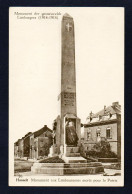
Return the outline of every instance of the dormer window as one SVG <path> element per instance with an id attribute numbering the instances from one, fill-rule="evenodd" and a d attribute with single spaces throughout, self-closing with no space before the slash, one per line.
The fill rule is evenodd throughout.
<path id="1" fill-rule="evenodd" d="M 109 111 L 108 116 L 109 114 L 109 120 L 112 116 L 112 115 Z"/>

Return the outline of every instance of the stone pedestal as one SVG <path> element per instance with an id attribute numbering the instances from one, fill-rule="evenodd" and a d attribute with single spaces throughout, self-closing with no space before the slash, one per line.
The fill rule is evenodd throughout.
<path id="1" fill-rule="evenodd" d="M 67 145 L 66 138 L 66 120 L 67 118 L 73 122 L 74 122 L 75 126 L 75 130 L 78 138 L 78 142 L 77 144 L 78 148 L 80 146 L 81 138 L 81 121 L 78 117 L 73 114 L 67 113 L 64 117 L 62 116 L 63 117 L 58 116 L 56 120 L 57 125 L 56 126 L 56 146 L 60 149 L 61 147 L 60 153 L 62 154 L 62 147 L 61 149 L 62 146 L 65 150 L 65 145 Z"/>
<path id="2" fill-rule="evenodd" d="M 87 160 L 80 156 L 80 152 L 79 148 L 81 139 L 81 120 L 73 114 L 67 113 L 64 117 L 60 117 L 58 116 L 56 120 L 57 125 L 56 128 L 56 146 L 58 149 L 58 153 L 59 157 L 63 159 L 66 163 L 75 163 L 82 162 L 83 164 Z M 67 145 L 66 138 L 66 122 L 67 118 L 73 121 L 75 125 L 75 129 L 78 139 L 77 146 Z M 51 148 L 51 152 L 53 152 L 52 149 L 54 148 Z M 52 154 L 48 155 L 51 156 L 52 156 Z"/>
<path id="3" fill-rule="evenodd" d="M 55 164 L 49 163 L 34 163 L 32 167 L 31 168 L 32 173 L 35 174 L 52 175 L 59 176 L 68 175 L 85 174 L 93 174 L 102 173 L 104 172 L 104 168 L 101 163 L 96 163 L 92 162 L 94 163 L 67 163 L 69 164 L 63 163 L 53 163 Z"/>
<path id="4" fill-rule="evenodd" d="M 80 119 L 73 114 L 69 114 L 69 113 L 64 116 L 65 117 L 60 118 L 57 121 L 57 127 L 56 134 L 57 138 L 58 138 L 56 142 L 57 142 L 61 143 L 58 145 L 59 147 L 60 152 L 58 153 L 60 158 L 61 158 L 67 163 L 75 163 L 82 162 L 83 164 L 87 160 L 80 156 L 80 152 L 79 148 L 81 139 L 81 123 Z M 73 121 L 74 121 L 75 126 L 75 130 L 78 138 L 77 146 L 67 145 L 66 138 L 66 120 L 67 118 Z M 60 132 L 61 130 L 60 136 L 58 136 L 58 132 Z"/>
<path id="5" fill-rule="evenodd" d="M 66 145 L 64 147 L 64 153 L 63 153 L 61 158 L 66 162 L 64 163 L 87 163 L 87 160 L 84 158 L 80 156 L 80 154 L 79 147 L 70 147 Z"/>

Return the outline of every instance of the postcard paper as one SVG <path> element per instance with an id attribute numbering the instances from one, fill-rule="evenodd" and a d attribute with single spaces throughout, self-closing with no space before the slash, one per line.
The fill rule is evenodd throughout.
<path id="1" fill-rule="evenodd" d="M 91 186 L 124 186 L 124 7 L 34 7 L 10 7 L 9 10 L 9 186 Z"/>

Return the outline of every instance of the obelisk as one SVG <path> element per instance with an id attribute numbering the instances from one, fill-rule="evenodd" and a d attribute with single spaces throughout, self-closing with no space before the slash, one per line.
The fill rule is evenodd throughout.
<path id="1" fill-rule="evenodd" d="M 73 114 L 76 116 L 77 112 L 76 111 L 76 83 L 75 64 L 75 47 L 74 28 L 74 23 L 73 19 L 70 15 L 66 14 L 65 14 L 62 19 L 61 36 L 62 47 L 61 59 L 61 99 L 61 107 L 60 105 L 61 111 L 61 118 L 66 114 L 68 113 Z"/>
<path id="2" fill-rule="evenodd" d="M 80 143 L 81 135 L 81 122 L 79 118 L 77 117 L 76 96 L 76 80 L 75 59 L 75 44 L 74 27 L 74 23 L 73 19 L 70 15 L 66 13 L 63 17 L 62 19 L 61 28 L 61 91 L 59 95 L 60 113 L 56 120 L 56 144 L 59 149 L 61 154 L 66 155 L 68 148 L 69 150 L 73 148 L 77 151 L 79 147 Z"/>

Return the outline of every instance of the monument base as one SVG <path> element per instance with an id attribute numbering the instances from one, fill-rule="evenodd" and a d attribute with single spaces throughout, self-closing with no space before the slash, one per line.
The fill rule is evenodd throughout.
<path id="1" fill-rule="evenodd" d="M 79 147 L 77 146 L 69 146 L 65 145 L 64 148 L 64 153 L 61 155 L 60 156 L 65 162 L 66 163 L 87 163 L 87 160 L 84 158 L 80 156 Z"/>
<path id="2" fill-rule="evenodd" d="M 63 159 L 66 163 L 70 163 L 70 161 L 73 163 L 83 162 L 87 162 L 85 158 L 84 160 L 84 158 L 80 156 L 79 147 L 75 146 L 77 147 L 73 146 L 66 146 L 68 145 L 64 146 L 61 146 L 60 149 L 60 154 L 58 154 L 58 150 L 57 145 L 55 145 L 55 144 L 51 146 L 50 151 L 48 157 L 52 157 L 60 155 L 58 156 Z"/>
<path id="3" fill-rule="evenodd" d="M 31 171 L 36 174 L 51 175 L 60 176 L 65 175 L 90 174 L 104 173 L 104 168 L 101 163 L 97 162 L 95 162 L 87 163 L 87 160 L 85 158 L 81 157 L 79 151 L 79 147 L 72 147 L 68 146 L 64 145 L 66 146 L 61 146 L 61 154 L 58 156 L 66 163 L 41 163 L 37 162 L 31 167 Z M 53 150 L 55 151 L 52 146 L 51 152 L 53 156 L 54 153 Z"/>
<path id="4" fill-rule="evenodd" d="M 95 174 L 99 173 L 104 172 L 104 168 L 101 163 L 97 162 L 95 162 L 87 163 L 87 160 L 84 158 L 80 156 L 80 154 L 79 147 L 75 146 L 72 146 L 62 145 L 60 151 L 61 152 L 59 156 L 65 163 L 38 163 L 40 162 L 34 163 L 35 164 L 31 167 L 31 171 L 36 174 L 53 175 L 65 175 L 84 174 Z M 55 152 L 57 151 L 56 149 L 57 147 L 55 145 L 51 147 L 50 151 L 50 155 L 52 156 L 57 153 Z"/>
<path id="5" fill-rule="evenodd" d="M 34 164 L 31 168 L 32 173 L 36 174 L 51 175 L 59 176 L 66 175 L 89 174 L 95 174 L 102 173 L 104 172 L 104 168 L 101 163 L 96 163 L 92 162 L 94 163 L 68 163 L 70 164 L 62 163 L 34 163 Z"/>
<path id="6" fill-rule="evenodd" d="M 80 156 L 76 157 L 72 157 L 62 156 L 62 158 L 65 162 L 66 163 L 87 163 L 87 160 Z"/>

